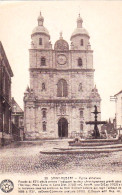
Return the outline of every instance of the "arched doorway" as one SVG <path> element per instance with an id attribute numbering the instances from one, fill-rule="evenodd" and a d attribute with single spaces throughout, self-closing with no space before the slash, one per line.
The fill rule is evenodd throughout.
<path id="1" fill-rule="evenodd" d="M 68 137 L 68 123 L 66 119 L 65 118 L 61 118 L 58 122 L 58 136 L 61 137 Z"/>

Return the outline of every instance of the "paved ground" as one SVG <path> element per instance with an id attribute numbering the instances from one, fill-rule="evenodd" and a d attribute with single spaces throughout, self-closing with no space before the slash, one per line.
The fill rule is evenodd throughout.
<path id="1" fill-rule="evenodd" d="M 52 173 L 60 174 L 69 173 L 67 174 L 74 173 L 108 173 L 114 172 L 117 173 L 122 173 L 122 158 L 121 160 L 122 155 L 122 151 L 107 153 L 98 153 L 88 154 L 90 153 L 80 154 L 40 154 L 40 150 L 41 151 L 46 148 L 57 147 L 62 146 L 62 145 L 66 147 L 68 146 L 67 140 L 61 141 L 63 140 L 59 141 L 51 141 L 39 142 L 35 144 L 30 142 L 31 143 L 18 144 L 17 143 L 16 148 L 13 146 L 0 149 L 0 173 L 13 173 L 11 172 L 18 173 L 47 173 L 51 174 Z"/>

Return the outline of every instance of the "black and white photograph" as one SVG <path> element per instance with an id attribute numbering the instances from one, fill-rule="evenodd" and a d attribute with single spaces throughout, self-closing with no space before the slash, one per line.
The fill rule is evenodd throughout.
<path id="1" fill-rule="evenodd" d="M 1 1 L 0 4 L 0 195 L 7 193 L 11 195 L 56 194 L 54 195 L 71 194 L 122 194 L 122 1 L 53 1 Z"/>

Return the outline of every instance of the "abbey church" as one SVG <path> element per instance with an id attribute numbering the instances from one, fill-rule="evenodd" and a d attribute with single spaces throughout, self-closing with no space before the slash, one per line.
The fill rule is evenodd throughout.
<path id="1" fill-rule="evenodd" d="M 94 126 L 86 125 L 86 122 L 89 121 L 94 120 L 94 115 L 91 113 L 94 109 L 95 104 L 100 112 L 100 104 L 101 100 L 98 91 L 95 86 L 94 81 L 93 54 L 90 44 L 90 38 L 89 34 L 85 28 L 83 28 L 83 21 L 79 14 L 77 21 L 77 25 L 70 38 L 71 44 L 69 45 L 67 41 L 63 39 L 61 32 L 60 35 L 59 40 L 56 41 L 53 48 L 50 39 L 50 35 L 48 31 L 44 26 L 44 19 L 40 12 L 38 19 L 38 26 L 32 31 L 31 38 L 32 39 L 31 46 L 29 50 L 30 66 L 29 70 L 30 76 L 30 85 L 26 90 L 24 94 L 24 102 L 25 120 L 24 122 L 26 139 L 57 138 L 74 137 L 77 135 L 81 135 L 86 138 L 93 127 Z"/>

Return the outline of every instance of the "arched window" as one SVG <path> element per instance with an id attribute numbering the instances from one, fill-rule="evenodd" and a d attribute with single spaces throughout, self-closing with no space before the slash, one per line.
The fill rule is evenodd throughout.
<path id="1" fill-rule="evenodd" d="M 67 83 L 64 79 L 60 79 L 58 82 L 57 87 L 57 96 L 60 97 L 66 97 L 68 94 Z"/>
<path id="2" fill-rule="evenodd" d="M 46 108 L 43 108 L 42 111 L 42 117 L 45 118 L 46 118 Z"/>
<path id="3" fill-rule="evenodd" d="M 78 58 L 78 66 L 82 66 L 83 65 L 82 60 L 81 58 Z"/>
<path id="4" fill-rule="evenodd" d="M 83 45 L 83 39 L 81 39 L 80 44 L 82 47 Z"/>
<path id="5" fill-rule="evenodd" d="M 45 57 L 41 57 L 41 65 L 44 66 L 46 65 L 46 58 Z"/>
<path id="6" fill-rule="evenodd" d="M 39 38 L 39 45 L 42 45 L 42 38 Z"/>
<path id="7" fill-rule="evenodd" d="M 47 117 L 46 116 L 46 112 L 47 111 L 43 110 L 43 118 Z"/>
<path id="8" fill-rule="evenodd" d="M 80 118 L 83 118 L 83 110 L 80 110 Z"/>
<path id="9" fill-rule="evenodd" d="M 46 131 L 46 123 L 45 120 L 42 124 L 43 131 Z"/>

